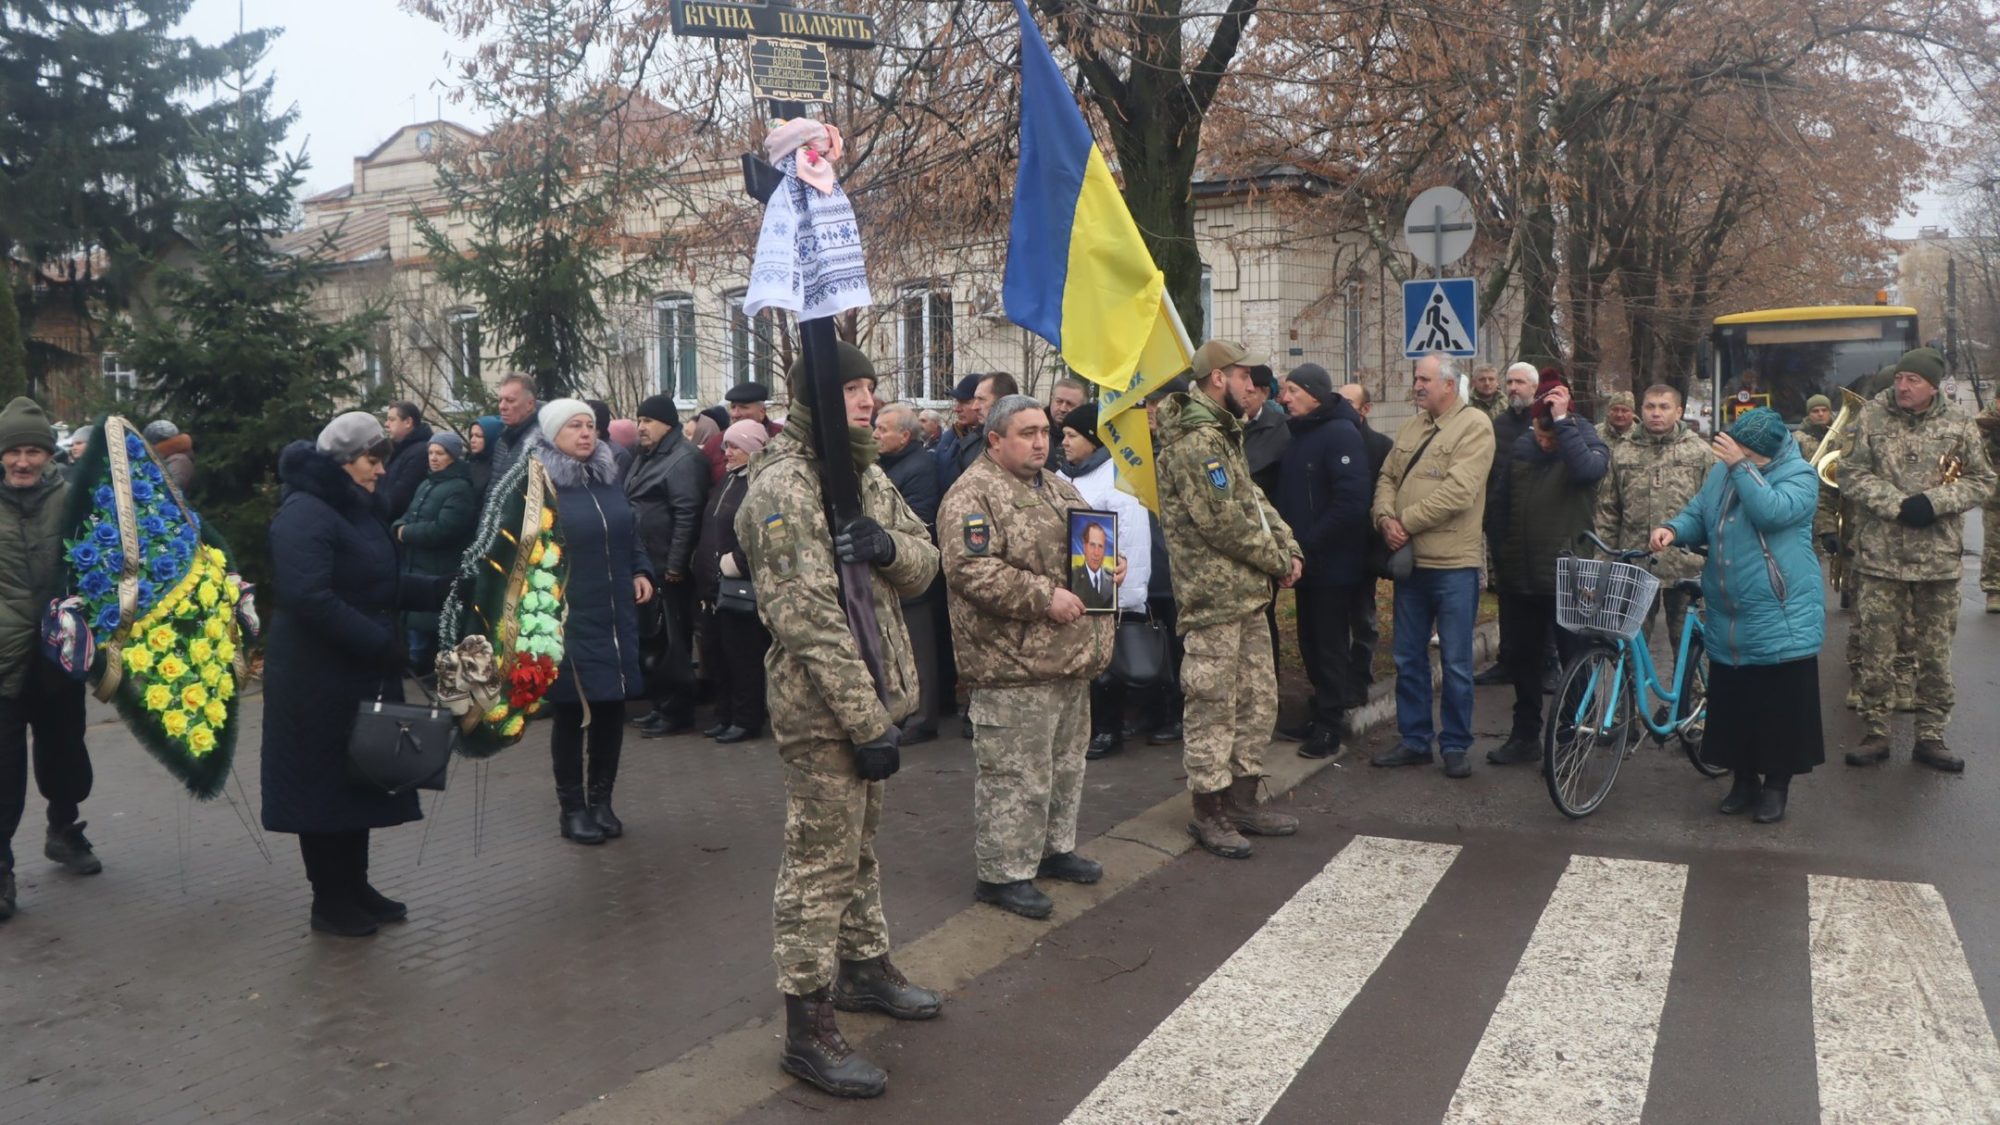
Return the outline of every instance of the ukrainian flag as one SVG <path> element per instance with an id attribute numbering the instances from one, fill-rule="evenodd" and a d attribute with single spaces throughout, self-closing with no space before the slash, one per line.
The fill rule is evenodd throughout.
<path id="1" fill-rule="evenodd" d="M 1157 511 L 1150 438 L 1143 420 L 1119 418 L 1160 385 L 1188 367 L 1193 349 L 1165 291 L 1164 277 L 1154 263 L 1060 71 L 1023 0 L 1014 0 L 1021 27 L 1020 162 L 1016 180 L 1003 294 L 1008 319 L 1049 341 L 1072 370 L 1100 387 L 1100 432 L 1120 462 L 1120 484 Z"/>

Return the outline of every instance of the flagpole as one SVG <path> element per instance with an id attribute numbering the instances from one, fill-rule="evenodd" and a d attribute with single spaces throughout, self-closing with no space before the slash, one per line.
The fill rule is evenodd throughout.
<path id="1" fill-rule="evenodd" d="M 1173 329 L 1184 354 L 1191 357 L 1195 350 L 1179 313 L 1170 295 L 1162 288 L 1161 301 L 1167 318 Z"/>

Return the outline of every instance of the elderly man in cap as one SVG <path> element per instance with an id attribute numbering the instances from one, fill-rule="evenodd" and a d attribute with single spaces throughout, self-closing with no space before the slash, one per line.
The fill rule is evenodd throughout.
<path id="1" fill-rule="evenodd" d="M 730 422 L 749 420 L 763 425 L 770 436 L 776 436 L 782 427 L 769 419 L 766 404 L 771 396 L 769 389 L 760 383 L 752 381 L 739 384 L 729 389 L 724 396 Z M 727 470 L 722 434 L 718 432 L 702 443 L 701 450 L 710 467 L 710 485 L 719 483 Z"/>
<path id="2" fill-rule="evenodd" d="M 1877 765 L 1890 756 L 1888 721 L 1894 694 L 1892 666 L 1906 620 L 1915 640 L 1916 762 L 1947 772 L 1962 772 L 1965 764 L 1943 742 L 1955 698 L 1950 666 L 1962 565 L 1962 514 L 1991 497 L 1997 480 L 1975 423 L 1938 391 L 1946 370 L 1942 356 L 1930 347 L 1906 351 L 1897 363 L 1891 387 L 1860 412 L 1853 444 L 1840 463 L 1840 490 L 1858 511 L 1855 548 L 1860 585 L 1857 603 L 1861 659 L 1856 668 L 1863 741 L 1845 760 L 1852 766 Z"/>
<path id="3" fill-rule="evenodd" d="M 1244 426 L 1244 450 L 1252 478 L 1268 500 L 1275 502 L 1281 463 L 1292 434 L 1286 409 L 1276 400 L 1279 392 L 1273 371 L 1266 363 L 1251 367 L 1249 387 L 1243 394 L 1240 404 Z"/>
<path id="4" fill-rule="evenodd" d="M 46 607 L 63 592 L 65 576 L 62 518 L 70 487 L 54 463 L 56 436 L 42 407 L 27 397 L 16 397 L 0 413 L 0 466 L 4 466 L 4 487 L 0 487 L 0 617 L 0 920 L 12 917 L 18 900 L 11 840 L 24 813 L 30 759 L 39 791 L 48 802 L 45 856 L 75 875 L 96 874 L 103 868 L 84 835 L 78 808 L 90 793 L 93 775 L 85 744 L 85 692 L 83 680 L 70 677 L 44 653 L 40 629 Z"/>
<path id="5" fill-rule="evenodd" d="M 622 484 L 638 515 L 638 538 L 660 580 L 656 608 L 642 607 L 643 666 L 655 706 L 640 726 L 641 737 L 652 738 L 687 732 L 694 728 L 695 685 L 691 657 L 695 617 L 691 563 L 710 482 L 704 457 L 682 434 L 678 409 L 670 395 L 654 395 L 642 402 L 637 415 L 638 442 L 635 458 Z"/>
<path id="6" fill-rule="evenodd" d="M 1158 408 L 1157 480 L 1161 521 L 1176 571 L 1177 627 L 1184 639 L 1182 682 L 1186 694 L 1184 760 L 1194 812 L 1189 831 L 1207 852 L 1225 858 L 1248 858 L 1252 847 L 1243 835 L 1288 836 L 1297 831 L 1297 819 L 1257 805 L 1264 756 L 1278 710 L 1273 650 L 1264 617 L 1278 587 L 1291 588 L 1301 576 L 1305 562 L 1289 527 L 1251 480 L 1243 446 L 1240 397 L 1251 389 L 1251 368 L 1267 361 L 1236 342 L 1212 339 L 1193 355 L 1191 390 L 1172 396 Z"/>
<path id="7" fill-rule="evenodd" d="M 1598 435 L 1607 447 L 1635 438 L 1639 431 L 1635 424 L 1637 415 L 1635 395 L 1629 391 L 1619 391 L 1612 394 L 1607 401 L 1604 420 L 1596 427 Z"/>

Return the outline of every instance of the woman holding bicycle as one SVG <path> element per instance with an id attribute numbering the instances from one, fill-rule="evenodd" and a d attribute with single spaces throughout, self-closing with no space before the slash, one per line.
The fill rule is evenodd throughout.
<path id="1" fill-rule="evenodd" d="M 1818 480 L 1775 411 L 1761 407 L 1744 413 L 1710 446 L 1718 461 L 1689 507 L 1652 533 L 1650 549 L 1708 547 L 1702 578 L 1709 670 L 1704 759 L 1733 769 L 1735 782 L 1719 809 L 1726 815 L 1753 809 L 1757 823 L 1774 823 L 1784 817 L 1791 778 L 1824 763 L 1817 657 L 1824 635 L 1824 593 L 1811 533 L 1819 492 Z"/>

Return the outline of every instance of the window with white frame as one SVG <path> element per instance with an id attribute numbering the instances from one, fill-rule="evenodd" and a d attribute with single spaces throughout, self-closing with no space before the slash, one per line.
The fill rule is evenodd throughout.
<path id="1" fill-rule="evenodd" d="M 478 389 L 482 383 L 481 364 L 482 343 L 479 314 L 476 310 L 460 309 L 446 315 L 446 348 L 449 367 L 446 373 L 449 382 L 446 399 L 455 406 L 462 406 L 475 401 Z"/>
<path id="2" fill-rule="evenodd" d="M 733 386 L 755 381 L 770 389 L 773 383 L 775 328 L 775 316 L 767 310 L 762 311 L 754 318 L 746 317 L 744 309 L 746 295 L 742 290 L 725 295 L 728 332 L 729 382 Z"/>
<path id="3" fill-rule="evenodd" d="M 681 405 L 692 405 L 699 400 L 697 345 L 694 327 L 694 301 L 688 294 L 666 294 L 655 299 L 654 306 L 657 347 L 656 378 L 658 392 L 670 395 Z"/>
<path id="4" fill-rule="evenodd" d="M 1214 338 L 1216 334 L 1214 309 L 1213 267 L 1203 263 L 1200 273 L 1198 299 L 1198 305 L 1203 319 L 1202 334 L 1205 338 Z"/>
<path id="5" fill-rule="evenodd" d="M 905 285 L 899 292 L 898 321 L 899 360 L 903 376 L 902 390 L 905 397 L 923 400 L 941 399 L 949 393 L 954 381 L 953 342 L 953 307 L 951 292 L 927 282 Z"/>
<path id="6" fill-rule="evenodd" d="M 136 372 L 124 364 L 120 355 L 112 352 L 105 352 L 101 358 L 102 372 L 109 392 L 114 399 L 123 400 L 130 397 L 136 390 L 137 379 Z"/>

